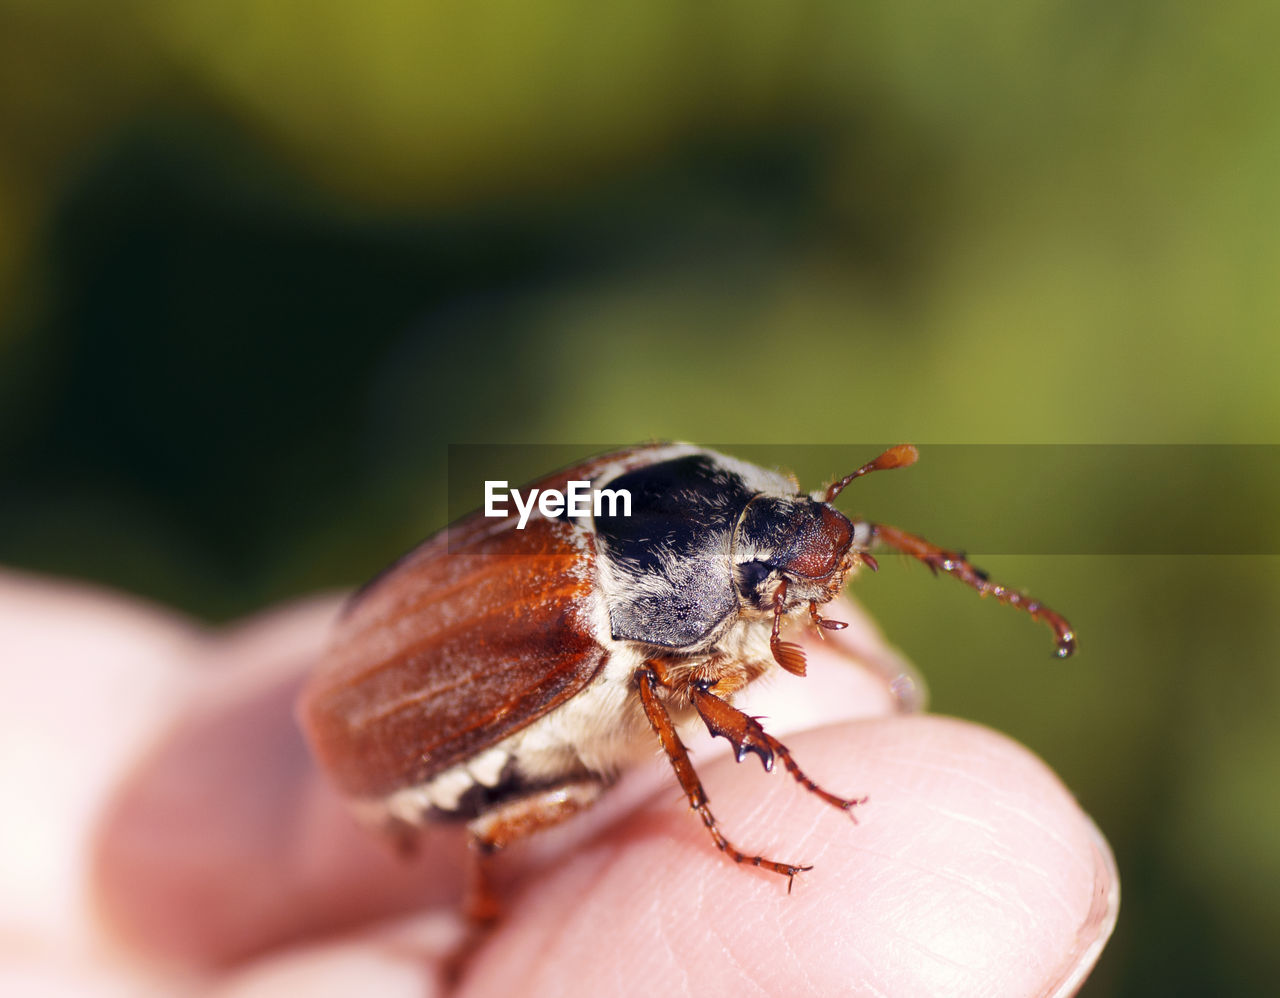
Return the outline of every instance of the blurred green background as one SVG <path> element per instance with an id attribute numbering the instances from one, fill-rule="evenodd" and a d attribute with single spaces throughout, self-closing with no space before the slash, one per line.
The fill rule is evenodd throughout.
<path id="1" fill-rule="evenodd" d="M 284 598 L 357 582 L 444 521 L 448 443 L 592 443 L 660 438 L 769 445 L 812 486 L 869 458 L 868 443 L 1280 443 L 1280 67 L 1280 5 L 1110 2 L 576 4 L 308 4 L 0 1 L 0 562 L 107 582 L 218 621 Z M 1079 658 L 1055 665 L 1045 633 L 896 563 L 855 590 L 929 678 L 934 709 L 991 723 L 1028 743 L 1060 772 L 1115 845 L 1125 893 L 1119 926 L 1086 995 L 1271 995 L 1280 991 L 1280 678 L 1280 558 L 1179 555 L 1175 545 L 1162 555 L 991 555 L 982 566 L 1067 611 L 1083 636 Z M 1073 518 L 1101 537 L 1169 513 L 1159 494 L 1109 479 Z M 1053 503 L 980 505 L 961 487 L 914 527 L 952 545 L 948 508 L 1005 518 L 1055 518 Z M 862 482 L 844 505 L 895 520 L 884 489 L 910 486 L 909 471 Z M 846 467 L 804 467 L 785 444 L 849 444 Z"/>

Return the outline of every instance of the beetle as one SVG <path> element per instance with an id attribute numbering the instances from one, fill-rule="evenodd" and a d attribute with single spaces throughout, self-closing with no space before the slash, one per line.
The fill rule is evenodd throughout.
<path id="1" fill-rule="evenodd" d="M 560 822 L 594 803 L 625 766 L 651 753 L 656 735 L 693 810 L 698 813 L 719 849 L 734 859 L 792 879 L 810 867 L 743 852 L 722 835 L 676 725 L 694 716 L 731 744 L 740 762 L 753 753 L 769 771 L 777 760 L 807 790 L 846 813 L 864 801 L 830 794 L 806 776 L 784 745 L 731 703 L 735 693 L 776 667 L 803 677 L 806 665 L 802 648 L 780 636 L 783 621 L 795 617 L 822 630 L 846 626 L 819 614 L 859 566 L 877 569 L 873 546 L 900 551 L 1050 625 L 1061 658 L 1073 653 L 1077 639 L 1067 620 L 1041 603 L 992 581 L 963 557 L 892 526 L 847 517 L 832 505 L 844 488 L 866 473 L 911 465 L 919 455 L 912 445 L 895 446 L 824 489 L 805 496 L 791 477 L 692 445 L 655 443 L 593 458 L 537 482 L 540 491 L 577 481 L 631 493 L 632 514 L 534 515 L 518 530 L 516 517 L 467 516 L 421 544 L 353 596 L 338 622 L 332 644 L 301 693 L 298 716 L 315 758 L 359 817 L 402 837 L 431 819 L 464 821 L 472 848 L 466 909 L 476 922 L 491 921 L 499 909 L 489 881 L 488 858 L 512 841 Z"/>

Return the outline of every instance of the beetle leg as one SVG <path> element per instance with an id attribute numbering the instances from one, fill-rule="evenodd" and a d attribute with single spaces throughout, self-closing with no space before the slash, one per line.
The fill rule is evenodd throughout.
<path id="1" fill-rule="evenodd" d="M 1066 619 L 1038 601 L 990 580 L 984 572 L 974 566 L 962 555 L 945 550 L 920 537 L 894 527 L 881 524 L 869 524 L 873 538 L 896 550 L 909 555 L 927 564 L 934 572 L 943 571 L 972 587 L 984 596 L 990 594 L 1000 602 L 1025 611 L 1035 620 L 1042 620 L 1054 631 L 1058 657 L 1066 658 L 1075 651 L 1076 641 L 1074 630 Z"/>
<path id="2" fill-rule="evenodd" d="M 770 640 L 770 649 L 775 660 L 781 667 L 795 675 L 803 677 L 806 673 L 806 660 L 804 652 L 797 644 L 782 641 L 780 637 L 780 629 L 788 586 L 784 578 L 773 596 L 774 616 Z"/>
<path id="3" fill-rule="evenodd" d="M 497 891 L 494 886 L 492 873 L 493 851 L 487 848 L 476 838 L 470 836 L 463 904 L 463 910 L 466 917 L 473 926 L 484 928 L 491 926 L 499 920 L 502 908 Z"/>
<path id="4" fill-rule="evenodd" d="M 708 799 L 689 757 L 687 749 L 681 741 L 668 713 L 655 689 L 658 679 L 653 669 L 645 667 L 636 671 L 635 676 L 645 714 L 659 738 L 692 809 L 698 813 L 718 848 L 737 863 L 761 867 L 788 878 L 788 893 L 796 875 L 812 868 L 770 860 L 758 855 L 751 856 L 734 847 L 721 832 L 709 807 Z"/>
<path id="5" fill-rule="evenodd" d="M 867 798 L 845 799 L 823 790 L 798 767 L 785 745 L 765 731 L 757 720 L 710 692 L 711 683 L 707 681 L 695 681 L 690 688 L 692 704 L 712 735 L 726 738 L 734 748 L 738 762 L 742 762 L 748 752 L 758 754 L 766 771 L 772 771 L 775 755 L 782 760 L 784 766 L 794 779 L 810 792 L 853 817 L 852 808 L 866 802 Z"/>
<path id="6" fill-rule="evenodd" d="M 582 779 L 565 783 L 505 803 L 468 822 L 469 846 L 468 876 L 464 908 L 468 917 L 473 923 L 484 926 L 492 924 L 500 915 L 500 905 L 492 885 L 491 868 L 494 854 L 518 839 L 560 823 L 593 804 L 604 790 L 605 784 L 600 780 Z"/>

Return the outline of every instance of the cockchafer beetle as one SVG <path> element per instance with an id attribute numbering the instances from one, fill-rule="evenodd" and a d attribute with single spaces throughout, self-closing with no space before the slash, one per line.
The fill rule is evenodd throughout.
<path id="1" fill-rule="evenodd" d="M 845 627 L 819 614 L 858 566 L 878 567 L 870 549 L 877 545 L 905 553 L 1049 624 L 1062 658 L 1075 650 L 1075 634 L 1065 619 L 1047 607 L 989 579 L 964 558 L 894 527 L 846 517 L 831 504 L 847 485 L 869 472 L 906 466 L 918 459 L 916 448 L 901 444 L 810 496 L 783 475 L 694 445 L 647 445 L 591 459 L 535 483 L 545 491 L 579 480 L 632 494 L 632 515 L 533 516 L 521 530 L 514 515 L 496 521 L 473 513 L 425 542 L 359 591 L 345 609 L 330 650 L 302 693 L 298 716 L 317 760 L 360 817 L 401 836 L 431 819 L 466 821 L 473 860 L 467 908 L 474 920 L 491 920 L 498 910 L 487 876 L 487 856 L 520 837 L 562 821 L 593 803 L 621 769 L 652 751 L 656 734 L 690 803 L 723 853 L 789 878 L 810 868 L 742 852 L 719 829 L 675 723 L 695 715 L 732 745 L 739 761 L 754 752 L 769 770 L 776 758 L 803 787 L 846 813 L 863 801 L 829 794 L 805 775 L 784 745 L 731 703 L 735 693 L 776 666 L 803 676 L 806 658 L 799 646 L 781 639 L 780 626 L 789 615 L 805 615 L 817 629 Z"/>

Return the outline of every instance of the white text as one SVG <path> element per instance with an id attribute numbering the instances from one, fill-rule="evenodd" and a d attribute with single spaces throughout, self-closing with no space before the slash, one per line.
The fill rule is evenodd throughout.
<path id="1" fill-rule="evenodd" d="M 535 507 L 546 519 L 566 515 L 571 517 L 596 516 L 631 516 L 631 498 L 628 490 L 593 489 L 589 481 L 568 481 L 566 493 L 555 489 L 538 490 L 533 488 L 523 495 L 518 489 L 508 489 L 507 481 L 488 480 L 485 484 L 485 498 L 484 515 L 488 517 L 504 517 L 509 515 L 506 503 L 508 496 L 512 499 L 519 517 L 516 529 L 524 529 Z M 604 512 L 607 501 L 608 509 Z"/>

